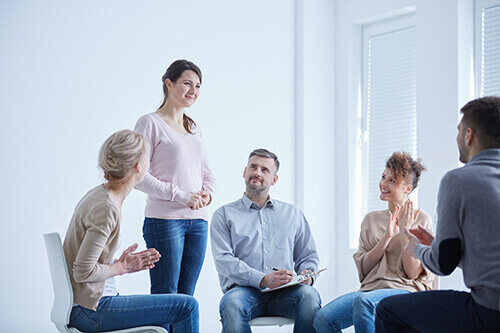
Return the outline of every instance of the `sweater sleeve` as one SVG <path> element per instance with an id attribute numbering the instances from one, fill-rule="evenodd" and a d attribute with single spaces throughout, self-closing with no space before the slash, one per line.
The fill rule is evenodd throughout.
<path id="1" fill-rule="evenodd" d="M 191 193 L 182 190 L 177 186 L 172 183 L 163 181 L 155 177 L 148 172 L 147 172 L 143 181 L 135 186 L 135 188 L 149 195 L 168 201 L 174 201 L 186 206 L 191 198 Z M 153 156 L 156 146 L 156 131 L 152 121 L 147 115 L 140 118 L 135 126 L 134 130 L 145 138 L 149 145 L 150 162 Z"/>
<path id="2" fill-rule="evenodd" d="M 463 220 L 464 200 L 464 193 L 457 178 L 452 172 L 448 172 L 442 179 L 438 195 L 438 205 L 437 209 L 438 219 L 436 236 L 430 247 L 420 244 L 415 247 L 415 253 L 418 259 L 429 269 L 437 275 L 450 275 L 459 263 L 462 257 L 464 243 L 461 222 Z"/>
<path id="3" fill-rule="evenodd" d="M 209 164 L 206 151 L 206 146 L 203 139 L 204 150 L 203 161 L 203 181 L 202 190 L 204 191 L 208 191 L 212 196 L 215 191 L 216 187 L 216 180 L 214 175 Z M 201 131 L 200 134 L 201 136 Z"/>
<path id="4" fill-rule="evenodd" d="M 77 253 L 73 266 L 73 274 L 74 280 L 79 283 L 103 281 L 110 277 L 110 272 L 109 265 L 100 263 L 98 261 L 108 240 L 112 232 L 116 227 L 119 220 L 119 214 L 117 210 L 103 203 L 95 207 L 84 219 L 84 224 L 87 229 L 85 235 Z"/>
<path id="5" fill-rule="evenodd" d="M 364 279 L 373 268 L 376 264 L 371 261 L 367 253 L 373 248 L 369 241 L 369 215 L 366 215 L 362 222 L 360 234 L 358 250 L 354 253 L 353 257 L 355 262 L 358 273 L 359 279 L 361 283 Z"/>

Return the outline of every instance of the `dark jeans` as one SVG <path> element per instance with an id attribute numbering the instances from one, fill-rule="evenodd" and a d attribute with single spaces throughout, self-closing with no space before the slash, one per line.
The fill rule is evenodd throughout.
<path id="1" fill-rule="evenodd" d="M 295 318 L 294 331 L 298 333 L 314 332 L 313 323 L 314 316 L 321 306 L 321 301 L 318 293 L 315 288 L 307 285 L 298 285 L 270 292 L 263 293 L 258 289 L 251 287 L 235 287 L 231 289 L 222 297 L 219 308 L 223 327 L 222 333 L 251 333 L 249 321 L 255 317 L 266 316 L 279 316 Z"/>
<path id="2" fill-rule="evenodd" d="M 500 311 L 486 308 L 477 304 L 472 298 L 470 293 L 448 290 L 438 290 L 413 293 L 406 295 L 399 295 L 386 298 L 379 303 L 376 309 L 376 332 L 423 332 L 427 333 L 438 332 L 451 332 L 455 333 L 464 332 L 500 332 Z"/>
<path id="3" fill-rule="evenodd" d="M 207 242 L 207 221 L 199 219 L 167 219 L 145 218 L 143 229 L 143 236 L 148 248 L 155 248 L 161 255 L 160 261 L 156 263 L 154 268 L 150 270 L 151 290 L 151 294 L 178 293 L 190 295 L 194 294 L 195 288 L 204 260 Z"/>
<path id="4" fill-rule="evenodd" d="M 141 326 L 159 326 L 169 329 L 169 324 L 172 328 L 171 332 L 177 333 L 186 332 L 184 333 L 198 332 L 199 311 L 197 301 L 193 297 L 186 295 L 133 295 L 129 296 L 114 296 L 102 297 L 99 302 L 97 310 L 95 311 L 79 306 L 74 306 L 71 312 L 69 327 L 74 327 L 83 332 L 100 332 L 130 328 Z"/>

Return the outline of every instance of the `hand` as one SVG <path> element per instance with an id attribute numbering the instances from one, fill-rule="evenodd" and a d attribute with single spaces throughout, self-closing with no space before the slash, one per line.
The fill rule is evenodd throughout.
<path id="1" fill-rule="evenodd" d="M 309 278 L 301 282 L 301 283 L 306 284 L 311 286 L 313 281 L 311 276 L 310 278 L 309 276 Z M 304 270 L 299 274 L 303 275 L 307 273 L 308 271 L 309 270 Z"/>
<path id="2" fill-rule="evenodd" d="M 390 239 L 399 232 L 399 228 L 397 223 L 401 208 L 401 206 L 397 205 L 396 206 L 394 213 L 389 212 L 390 216 L 389 222 L 386 229 L 385 234 L 385 236 L 389 239 Z"/>
<path id="3" fill-rule="evenodd" d="M 197 210 L 203 207 L 203 201 L 202 196 L 196 193 L 192 194 L 191 193 L 191 197 L 187 205 L 190 209 L 195 210 Z"/>
<path id="4" fill-rule="evenodd" d="M 153 248 L 148 249 L 137 253 L 133 253 L 137 248 L 139 244 L 135 243 L 125 250 L 117 261 L 121 269 L 120 274 L 131 273 L 139 271 L 146 269 L 150 269 L 154 267 L 154 263 L 158 262 L 161 256 L 157 250 Z"/>
<path id="5" fill-rule="evenodd" d="M 430 246 L 433 240 L 434 240 L 434 236 L 431 230 L 419 225 L 418 228 L 414 229 L 410 229 L 409 232 L 417 237 L 421 244 Z"/>
<path id="6" fill-rule="evenodd" d="M 276 288 L 289 282 L 292 280 L 293 274 L 290 270 L 280 269 L 264 276 L 260 284 L 261 287 L 274 288 Z"/>
<path id="7" fill-rule="evenodd" d="M 409 232 L 408 228 L 404 228 L 403 231 L 406 236 L 408 239 L 408 243 L 404 248 L 405 251 L 411 256 L 416 258 L 415 251 L 415 249 L 416 245 L 421 244 L 418 238 L 411 233 Z"/>
<path id="8" fill-rule="evenodd" d="M 201 196 L 202 199 L 203 207 L 206 206 L 207 206 L 211 203 L 212 199 L 211 194 L 207 191 L 200 191 L 196 193 Z"/>
<path id="9" fill-rule="evenodd" d="M 420 211 L 420 209 L 416 211 L 413 210 L 413 202 L 409 199 L 408 199 L 403 206 L 400 213 L 398 221 L 398 225 L 401 232 L 402 228 L 410 228 L 414 223 L 417 219 Z"/>

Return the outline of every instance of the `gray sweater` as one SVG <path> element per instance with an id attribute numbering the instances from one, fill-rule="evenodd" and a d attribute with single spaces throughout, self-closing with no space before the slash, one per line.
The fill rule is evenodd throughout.
<path id="1" fill-rule="evenodd" d="M 423 264 L 437 275 L 450 275 L 458 264 L 463 270 L 464 280 L 467 287 L 471 288 L 471 295 L 478 304 L 491 309 L 500 310 L 500 149 L 486 149 L 477 154 L 463 167 L 449 171 L 443 178 L 440 185 L 437 210 L 438 218 L 436 237 L 430 246 L 418 245 L 415 249 L 416 254 Z"/>

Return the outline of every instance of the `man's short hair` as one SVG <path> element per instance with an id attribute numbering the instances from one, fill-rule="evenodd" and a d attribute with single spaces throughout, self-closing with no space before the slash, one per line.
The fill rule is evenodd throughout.
<path id="1" fill-rule="evenodd" d="M 480 143 L 483 148 L 500 148 L 500 97 L 494 96 L 487 96 L 470 101 L 461 109 L 461 113 L 463 113 L 462 121 L 465 126 L 473 129 L 477 136 Z"/>
<path id="2" fill-rule="evenodd" d="M 278 159 L 277 155 L 265 149 L 261 148 L 260 149 L 256 149 L 250 153 L 248 160 L 253 156 L 257 156 L 267 158 L 271 158 L 274 160 L 276 169 L 275 173 L 277 173 L 279 169 L 280 163 Z"/>

